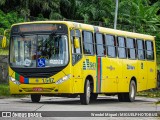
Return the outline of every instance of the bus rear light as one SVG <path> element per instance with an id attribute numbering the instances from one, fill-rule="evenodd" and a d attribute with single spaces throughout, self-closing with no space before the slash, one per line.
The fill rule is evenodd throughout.
<path id="1" fill-rule="evenodd" d="M 70 78 L 70 74 L 66 76 L 65 76 L 57 81 L 56 84 L 60 84 L 69 79 Z"/>

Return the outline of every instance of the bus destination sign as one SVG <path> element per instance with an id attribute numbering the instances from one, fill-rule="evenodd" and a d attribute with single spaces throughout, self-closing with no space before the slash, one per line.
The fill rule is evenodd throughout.
<path id="1" fill-rule="evenodd" d="M 30 32 L 43 31 L 52 31 L 57 30 L 57 26 L 52 24 L 29 24 L 25 25 L 20 25 L 19 30 L 21 32 Z"/>
<path id="2" fill-rule="evenodd" d="M 42 32 L 40 33 L 48 32 L 46 33 L 56 31 L 58 33 L 63 33 L 67 34 L 68 33 L 68 29 L 66 25 L 65 24 L 53 23 L 32 23 L 30 24 L 21 24 L 13 26 L 11 30 L 11 34 L 27 33 L 39 33 Z"/>

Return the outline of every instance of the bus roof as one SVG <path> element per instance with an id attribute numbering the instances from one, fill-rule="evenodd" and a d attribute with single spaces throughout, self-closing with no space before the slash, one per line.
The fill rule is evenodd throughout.
<path id="1" fill-rule="evenodd" d="M 51 23 L 63 23 L 72 28 L 78 29 L 82 29 L 88 31 L 86 30 L 91 31 L 95 31 L 96 28 L 96 32 L 104 33 L 107 34 L 121 36 L 133 38 L 148 40 L 154 40 L 155 36 L 154 36 L 143 34 L 132 32 L 125 31 L 121 30 L 117 30 L 109 28 L 108 28 L 97 26 L 87 24 L 75 22 L 69 21 L 35 21 L 33 22 L 26 22 L 14 24 L 11 26 L 20 25 L 27 24 L 31 24 L 36 23 L 34 24 L 42 23 L 46 23 L 44 24 Z"/>

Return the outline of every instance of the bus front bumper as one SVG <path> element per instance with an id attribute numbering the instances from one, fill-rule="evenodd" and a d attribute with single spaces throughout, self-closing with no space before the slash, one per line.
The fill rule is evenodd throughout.
<path id="1" fill-rule="evenodd" d="M 61 93 L 68 94 L 72 94 L 73 92 L 73 91 L 72 87 L 69 86 L 71 86 L 69 81 L 67 81 L 61 84 L 58 84 L 58 85 L 54 83 L 42 84 L 19 84 L 14 82 L 10 80 L 9 82 L 10 86 L 10 94 L 63 94 Z"/>

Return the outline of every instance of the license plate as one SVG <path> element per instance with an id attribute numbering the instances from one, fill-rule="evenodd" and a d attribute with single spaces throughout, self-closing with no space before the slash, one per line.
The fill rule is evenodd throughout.
<path id="1" fill-rule="evenodd" d="M 33 87 L 33 91 L 43 91 L 43 88 L 39 87 L 35 87 L 34 89 Z"/>

